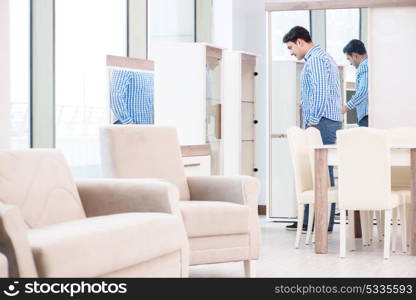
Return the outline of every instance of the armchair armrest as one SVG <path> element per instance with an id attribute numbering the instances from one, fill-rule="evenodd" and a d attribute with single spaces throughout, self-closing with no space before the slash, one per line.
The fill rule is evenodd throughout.
<path id="1" fill-rule="evenodd" d="M 188 184 L 190 190 L 191 200 L 201 200 L 220 201 L 233 202 L 238 204 L 247 205 L 257 210 L 258 198 L 260 191 L 260 183 L 258 179 L 248 176 L 193 176 L 187 178 Z"/>
<path id="2" fill-rule="evenodd" d="M 32 252 L 28 242 L 27 233 L 28 229 L 19 210 L 16 206 L 0 204 L 0 251 L 7 257 L 8 265 L 8 273 L 10 277 L 38 277 L 38 276 Z"/>
<path id="3" fill-rule="evenodd" d="M 155 179 L 89 179 L 87 180 L 80 180 L 76 183 L 85 212 L 88 217 L 131 212 L 159 212 L 173 214 L 181 217 L 178 204 L 179 198 L 179 193 L 176 187 L 167 181 Z"/>

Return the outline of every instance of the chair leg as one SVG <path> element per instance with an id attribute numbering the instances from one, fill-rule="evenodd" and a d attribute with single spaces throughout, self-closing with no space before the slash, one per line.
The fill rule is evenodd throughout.
<path id="1" fill-rule="evenodd" d="M 345 258 L 346 252 L 346 210 L 340 210 L 340 256 L 341 258 Z"/>
<path id="2" fill-rule="evenodd" d="M 411 241 L 410 232 L 411 227 L 410 210 L 411 206 L 407 204 L 405 206 L 406 221 L 407 223 L 406 225 L 407 229 L 406 233 L 407 247 L 410 247 L 410 239 Z"/>
<path id="3" fill-rule="evenodd" d="M 348 212 L 348 224 L 347 231 L 348 237 L 347 235 L 348 247 L 349 251 L 354 251 L 356 250 L 355 243 L 355 220 L 354 211 L 350 210 Z"/>
<path id="4" fill-rule="evenodd" d="M 381 211 L 376 211 L 376 216 L 377 228 L 377 232 L 378 240 L 381 241 L 382 241 L 383 231 L 382 220 Z"/>
<path id="5" fill-rule="evenodd" d="M 367 215 L 366 211 L 360 211 L 361 230 L 362 232 L 362 241 L 363 247 L 369 245 L 368 238 L 368 232 L 367 227 L 368 229 L 367 220 Z"/>
<path id="6" fill-rule="evenodd" d="M 388 259 L 390 256 L 390 251 L 391 233 L 391 224 L 392 214 L 392 210 L 385 210 L 384 232 L 384 259 Z"/>
<path id="7" fill-rule="evenodd" d="M 364 232 L 365 230 L 365 240 L 366 238 L 365 244 L 366 246 L 370 246 L 371 244 L 370 225 L 370 211 L 364 211 L 363 214 L 364 214 L 365 224 L 363 224 L 362 229 Z"/>
<path id="8" fill-rule="evenodd" d="M 373 231 L 374 211 L 369 211 L 368 214 L 368 231 L 369 243 L 371 246 L 371 244 L 373 240 Z"/>
<path id="9" fill-rule="evenodd" d="M 405 253 L 407 252 L 407 222 L 406 209 L 406 205 L 404 204 L 399 207 L 401 231 L 401 232 L 402 252 Z"/>
<path id="10" fill-rule="evenodd" d="M 327 214 L 328 219 L 327 220 L 327 224 L 329 228 L 330 219 L 331 211 L 332 204 L 330 202 L 328 205 Z"/>
<path id="11" fill-rule="evenodd" d="M 392 214 L 392 218 L 391 222 L 392 222 L 391 238 L 392 252 L 395 253 L 396 251 L 397 232 L 398 216 L 398 207 L 397 207 L 393 209 Z"/>
<path id="12" fill-rule="evenodd" d="M 312 243 L 315 244 L 315 231 L 313 231 L 312 234 Z"/>
<path id="13" fill-rule="evenodd" d="M 314 206 L 313 204 L 309 204 L 309 211 L 308 218 L 307 231 L 305 243 L 305 245 L 309 245 L 310 244 L 312 228 L 313 227 L 314 215 Z"/>
<path id="14" fill-rule="evenodd" d="M 254 260 L 246 260 L 245 262 L 244 260 L 244 265 L 245 277 L 248 278 L 252 278 L 256 277 L 256 261 Z"/>
<path id="15" fill-rule="evenodd" d="M 295 243 L 295 248 L 298 249 L 299 247 L 301 234 L 302 234 L 303 221 L 304 213 L 304 205 L 298 205 L 298 209 L 297 216 L 298 214 L 297 227 Z"/>

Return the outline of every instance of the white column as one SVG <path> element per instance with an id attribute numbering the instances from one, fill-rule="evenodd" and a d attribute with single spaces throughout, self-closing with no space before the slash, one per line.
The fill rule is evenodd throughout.
<path id="1" fill-rule="evenodd" d="M 196 0 L 196 42 L 212 43 L 212 18 L 213 4 L 213 0 Z"/>
<path id="2" fill-rule="evenodd" d="M 32 7 L 32 79 L 32 143 L 34 148 L 53 148 L 55 143 L 55 114 L 54 91 L 54 0 L 32 0 Z"/>
<path id="3" fill-rule="evenodd" d="M 324 10 L 312 10 L 311 13 L 311 23 L 312 27 L 311 33 L 312 39 L 315 44 L 319 44 L 323 49 L 326 49 L 326 11 Z"/>
<path id="4" fill-rule="evenodd" d="M 147 40 L 148 36 L 147 29 L 147 0 L 129 0 L 129 39 L 129 56 L 137 58 L 146 59 L 148 54 L 147 51 Z"/>

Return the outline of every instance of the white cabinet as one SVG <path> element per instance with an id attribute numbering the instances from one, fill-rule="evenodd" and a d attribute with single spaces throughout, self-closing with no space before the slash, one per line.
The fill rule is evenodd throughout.
<path id="1" fill-rule="evenodd" d="M 211 164 L 210 149 L 209 145 L 194 145 L 192 146 L 181 146 L 182 159 L 184 166 L 185 174 L 188 178 L 188 176 L 211 176 Z"/>
<path id="2" fill-rule="evenodd" d="M 177 129 L 181 145 L 192 145 L 209 144 L 211 153 L 211 175 L 223 175 L 222 130 L 223 131 L 222 117 L 223 91 L 223 67 L 223 50 L 209 45 L 197 43 L 177 43 L 168 45 L 159 45 L 152 48 L 152 58 L 155 62 L 155 124 L 175 126 Z"/>
<path id="3" fill-rule="evenodd" d="M 187 177 L 192 176 L 210 176 L 211 172 L 211 166 L 210 157 L 211 156 L 208 155 L 204 156 L 198 156 L 184 157 L 182 158 L 184 165 L 185 170 L 185 174 Z"/>
<path id="4" fill-rule="evenodd" d="M 271 91 L 269 107 L 270 117 L 270 156 L 269 189 L 268 216 L 271 218 L 293 218 L 297 216 L 296 207 L 296 200 L 293 169 L 286 134 L 287 129 L 293 126 L 299 126 L 303 123 L 300 99 L 301 84 L 300 83 L 301 74 L 304 66 L 304 62 L 294 61 L 285 61 L 273 61 L 271 67 L 272 76 L 271 85 Z M 339 71 L 340 75 L 342 99 L 340 99 L 340 107 L 346 100 L 346 85 L 344 81 L 344 67 L 339 65 Z"/>
<path id="5" fill-rule="evenodd" d="M 223 145 L 224 163 L 224 175 L 246 175 L 255 176 L 257 169 L 255 165 L 255 144 L 256 140 L 255 131 L 255 126 L 258 122 L 255 116 L 255 105 L 256 101 L 255 97 L 256 75 L 256 56 L 248 53 L 225 50 L 223 57 L 224 79 L 223 129 L 224 137 Z"/>

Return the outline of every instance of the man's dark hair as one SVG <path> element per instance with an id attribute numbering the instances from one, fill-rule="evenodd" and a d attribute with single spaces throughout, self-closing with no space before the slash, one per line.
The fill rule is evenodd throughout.
<path id="1" fill-rule="evenodd" d="M 360 55 L 363 55 L 367 53 L 364 43 L 362 41 L 355 39 L 353 39 L 344 47 L 343 52 L 351 56 L 353 52 Z"/>
<path id="2" fill-rule="evenodd" d="M 294 26 L 283 38 L 283 43 L 293 42 L 294 44 L 299 39 L 301 39 L 308 43 L 312 41 L 311 38 L 309 31 L 304 28 L 300 26 Z"/>

